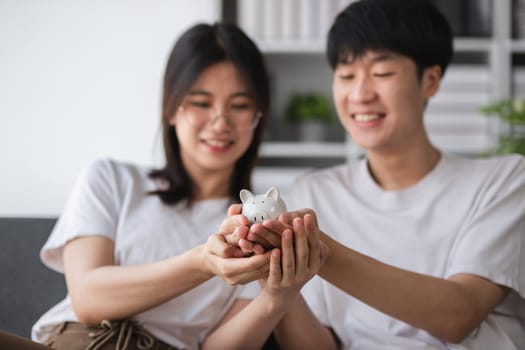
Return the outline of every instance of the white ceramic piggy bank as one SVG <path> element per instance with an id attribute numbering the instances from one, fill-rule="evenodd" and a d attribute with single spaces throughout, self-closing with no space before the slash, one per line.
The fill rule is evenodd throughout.
<path id="1" fill-rule="evenodd" d="M 280 197 L 279 191 L 276 187 L 272 187 L 264 194 L 255 195 L 248 190 L 244 189 L 240 191 L 240 197 L 242 204 L 242 214 L 248 218 L 251 223 L 262 222 L 267 219 L 276 219 L 282 212 L 286 211 L 286 206 L 284 202 Z"/>

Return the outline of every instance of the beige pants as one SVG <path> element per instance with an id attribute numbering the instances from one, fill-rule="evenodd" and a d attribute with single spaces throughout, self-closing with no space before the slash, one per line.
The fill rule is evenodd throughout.
<path id="1" fill-rule="evenodd" d="M 19 350 L 50 350 L 50 348 L 41 344 L 32 341 L 23 337 L 10 333 L 0 330 L 0 349 Z"/>
<path id="2" fill-rule="evenodd" d="M 175 348 L 157 339 L 145 329 L 128 320 L 121 321 L 104 321 L 98 325 L 87 325 L 75 322 L 66 322 L 59 325 L 54 331 L 48 340 L 44 344 L 58 350 L 176 350 Z"/>

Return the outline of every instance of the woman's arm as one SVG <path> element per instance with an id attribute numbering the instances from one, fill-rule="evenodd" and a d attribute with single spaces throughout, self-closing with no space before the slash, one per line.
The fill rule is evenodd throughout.
<path id="1" fill-rule="evenodd" d="M 322 325 L 310 309 L 302 296 L 297 300 L 297 304 L 278 324 L 274 331 L 275 336 L 279 344 L 282 349 L 339 349 L 339 342 L 330 329 Z"/>
<path id="2" fill-rule="evenodd" d="M 263 277 L 267 272 L 268 256 L 261 255 L 239 259 L 234 266 L 226 259 L 219 260 L 217 256 L 211 256 L 204 245 L 198 246 L 180 255 L 157 262 L 147 264 L 124 266 L 114 265 L 114 244 L 110 239 L 100 236 L 89 236 L 74 239 L 66 244 L 63 255 L 66 281 L 76 315 L 81 322 L 90 323 L 97 323 L 105 319 L 111 320 L 125 318 L 159 305 L 201 284 L 216 274 L 230 280 L 231 284 L 246 282 L 243 278 L 249 280 Z M 251 275 L 235 276 L 239 269 L 251 271 Z"/>

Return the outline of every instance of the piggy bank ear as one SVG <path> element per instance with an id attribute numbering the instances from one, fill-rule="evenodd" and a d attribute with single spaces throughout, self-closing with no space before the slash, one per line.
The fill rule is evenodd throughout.
<path id="1" fill-rule="evenodd" d="M 240 198 L 242 203 L 245 203 L 251 199 L 255 198 L 254 197 L 254 195 L 249 190 L 243 189 L 240 192 Z"/>
<path id="2" fill-rule="evenodd" d="M 267 197 L 274 199 L 276 202 L 279 198 L 279 190 L 275 187 L 271 187 L 265 194 L 264 196 Z"/>

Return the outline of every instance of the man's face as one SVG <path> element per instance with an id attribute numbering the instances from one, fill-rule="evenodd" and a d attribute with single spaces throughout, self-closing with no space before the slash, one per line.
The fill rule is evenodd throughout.
<path id="1" fill-rule="evenodd" d="M 390 152 L 404 149 L 408 147 L 417 147 L 419 142 L 427 138 L 423 123 L 423 114 L 427 100 L 437 92 L 441 76 L 441 70 L 439 66 L 434 66 L 426 69 L 421 77 L 418 76 L 416 65 L 412 60 L 405 56 L 387 51 L 368 51 L 361 57 L 354 58 L 350 57 L 345 61 L 338 64 L 334 72 L 333 93 L 336 107 L 340 121 L 355 143 L 369 151 L 376 152 Z"/>

